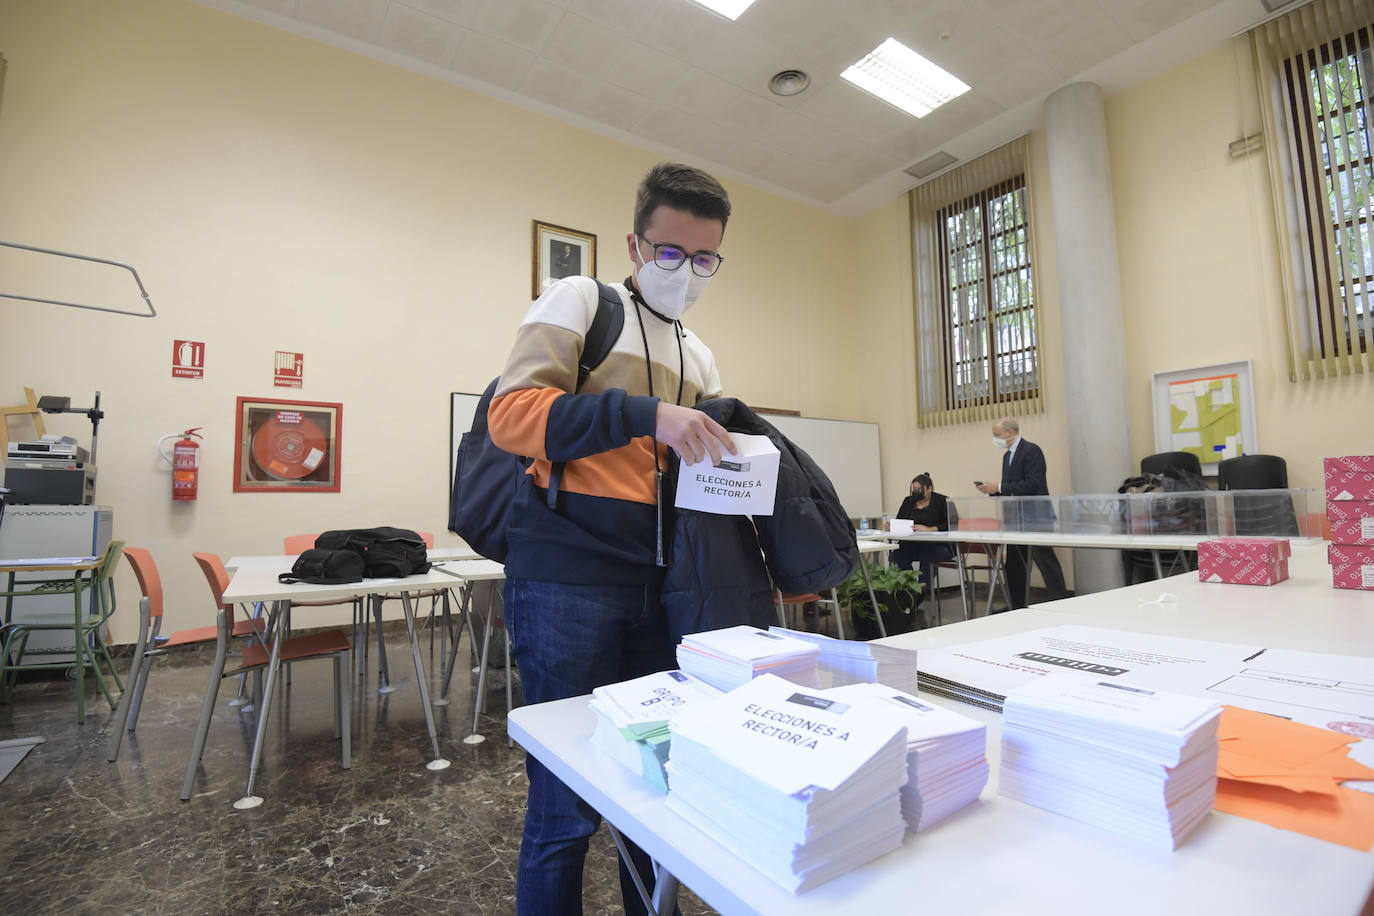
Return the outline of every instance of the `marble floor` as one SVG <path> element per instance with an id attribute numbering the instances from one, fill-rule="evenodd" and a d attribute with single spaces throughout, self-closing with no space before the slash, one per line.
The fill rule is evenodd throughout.
<path id="1" fill-rule="evenodd" d="M 450 706 L 434 708 L 442 752 L 454 765 L 436 773 L 424 769 L 431 756 L 404 632 L 388 629 L 388 655 L 395 692 L 380 696 L 375 669 L 354 693 L 352 769 L 343 771 L 332 729 L 329 662 L 302 662 L 272 710 L 257 809 L 238 811 L 231 805 L 243 792 L 257 714 L 227 707 L 235 681 L 224 683 L 192 800 L 178 798 L 210 663 L 209 652 L 185 652 L 160 659 L 152 670 L 137 731 L 127 737 L 116 764 L 105 762 L 111 712 L 92 691 L 85 725 L 75 725 L 74 684 L 61 675 L 26 675 L 8 705 L 0 705 L 0 739 L 40 735 L 45 738 L 0 785 L 0 914 L 59 913 L 175 914 L 310 913 L 478 914 L 514 912 L 516 869 L 526 790 L 523 751 L 504 742 L 504 671 L 493 671 L 482 744 L 467 745 L 476 675 L 461 666 L 454 679 Z M 621 912 L 614 845 L 603 828 L 594 839 L 586 868 L 585 912 Z M 687 915 L 713 912 L 684 889 L 680 906 Z M 436 654 L 427 658 L 431 691 L 437 688 Z"/>

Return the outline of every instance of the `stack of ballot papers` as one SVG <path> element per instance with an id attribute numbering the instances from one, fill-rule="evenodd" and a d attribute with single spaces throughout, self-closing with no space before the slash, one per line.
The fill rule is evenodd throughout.
<path id="1" fill-rule="evenodd" d="M 1003 713 L 1000 794 L 1170 850 L 1213 808 L 1217 781 L 1219 705 L 1209 700 L 1111 683 L 1049 681 L 1016 689 L 1007 695 Z"/>
<path id="2" fill-rule="evenodd" d="M 925 830 L 976 800 L 988 781 L 989 768 L 986 758 L 986 725 L 957 713 L 922 702 L 915 696 L 877 684 L 855 684 L 830 689 L 825 696 L 856 703 L 874 699 L 905 720 L 907 736 L 907 759 L 908 781 L 901 791 L 902 814 L 911 833 Z"/>
<path id="3" fill-rule="evenodd" d="M 817 664 L 820 656 L 820 648 L 813 643 L 767 631 L 748 625 L 732 627 L 684 636 L 675 653 L 680 669 L 723 691 L 729 691 L 764 673 L 770 673 L 803 686 L 819 687 Z"/>
<path id="4" fill-rule="evenodd" d="M 818 664 L 823 686 L 840 686 L 848 684 L 877 683 L 910 693 L 917 693 L 917 651 L 870 642 L 836 639 L 822 634 L 799 631 L 781 627 L 770 627 L 769 632 L 812 643 L 820 649 Z M 829 676 L 829 684 L 824 683 Z"/>
<path id="5" fill-rule="evenodd" d="M 673 717 L 690 708 L 720 697 L 721 691 L 682 671 L 666 671 L 595 689 L 589 705 L 596 715 L 597 725 L 591 739 L 592 744 L 663 790 L 667 789 L 665 766 L 668 759 L 670 735 L 668 724 Z"/>
<path id="6" fill-rule="evenodd" d="M 806 689 L 766 673 L 715 701 L 690 708 L 672 719 L 667 807 L 785 889 L 795 893 L 824 882 L 901 846 L 906 829 L 900 806 L 900 789 L 907 782 L 906 734 L 903 722 L 885 703 L 862 696 L 843 699 L 828 691 Z"/>

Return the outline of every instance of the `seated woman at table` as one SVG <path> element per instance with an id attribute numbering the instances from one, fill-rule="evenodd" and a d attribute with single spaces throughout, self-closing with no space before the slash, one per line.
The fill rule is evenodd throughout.
<path id="1" fill-rule="evenodd" d="M 914 531 L 949 531 L 948 497 L 934 491 L 932 479 L 928 473 L 922 473 L 911 480 L 910 495 L 903 501 L 896 518 L 912 520 Z M 951 558 L 953 554 L 951 547 L 945 544 L 909 542 L 900 545 L 893 555 L 893 561 L 904 568 L 919 568 L 927 590 L 918 600 L 918 605 L 930 591 L 934 582 L 935 565 Z"/>

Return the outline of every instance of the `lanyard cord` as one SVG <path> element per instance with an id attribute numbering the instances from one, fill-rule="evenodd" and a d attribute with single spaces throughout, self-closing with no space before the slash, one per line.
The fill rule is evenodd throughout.
<path id="1" fill-rule="evenodd" d="M 656 553 L 656 565 L 665 568 L 664 549 L 663 497 L 662 493 L 664 476 L 660 463 L 656 439 L 651 445 L 655 461 L 655 479 L 657 522 Z M 626 285 L 636 306 L 636 312 L 645 354 L 649 396 L 654 397 L 651 358 L 641 306 L 664 321 L 642 298 L 631 280 L 627 278 Z M 682 342 L 684 334 L 679 321 L 672 320 L 677 340 L 679 355 L 679 386 L 675 402 L 680 405 L 685 383 L 685 361 Z"/>

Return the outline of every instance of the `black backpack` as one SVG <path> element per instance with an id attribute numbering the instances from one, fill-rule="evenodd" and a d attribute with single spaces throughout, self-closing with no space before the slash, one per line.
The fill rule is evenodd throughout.
<path id="1" fill-rule="evenodd" d="M 508 547 L 507 530 L 519 482 L 531 463 L 530 459 L 512 455 L 496 446 L 491 440 L 487 424 L 487 411 L 499 381 L 499 376 L 487 386 L 478 402 L 471 427 L 460 440 L 452 489 L 448 528 L 484 557 L 500 562 L 505 562 Z M 623 305 L 617 291 L 597 280 L 599 296 L 595 318 L 585 337 L 575 393 L 581 388 L 590 372 L 603 362 L 621 334 L 624 322 Z M 554 464 L 550 490 L 550 502 L 556 499 L 557 481 L 561 475 L 563 463 Z"/>
<path id="2" fill-rule="evenodd" d="M 315 547 L 320 550 L 339 551 L 350 551 L 360 556 L 363 564 L 363 576 L 370 578 L 400 578 L 429 571 L 426 543 L 416 531 L 391 527 L 326 531 L 316 538 Z"/>
<path id="3" fill-rule="evenodd" d="M 360 555 L 350 550 L 339 550 L 310 548 L 302 552 L 295 562 L 291 572 L 279 574 L 279 581 L 286 584 L 304 583 L 315 584 L 345 584 L 361 582 L 364 570 L 364 561 Z"/>

